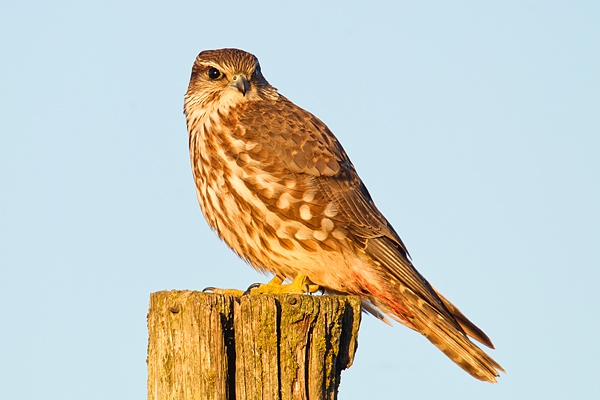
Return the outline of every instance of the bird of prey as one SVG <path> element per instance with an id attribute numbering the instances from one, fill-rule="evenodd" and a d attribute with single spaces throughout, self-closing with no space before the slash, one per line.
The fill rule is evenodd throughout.
<path id="1" fill-rule="evenodd" d="M 502 367 L 470 340 L 468 336 L 493 349 L 489 338 L 431 285 L 414 267 L 404 244 L 392 226 L 377 208 L 349 158 L 335 136 L 321 120 L 284 97 L 263 76 L 258 60 L 253 54 L 237 49 L 203 50 L 195 60 L 184 104 L 188 132 L 191 163 L 200 207 L 209 225 L 231 249 L 258 271 L 274 273 L 274 279 L 264 286 L 264 290 L 280 288 L 313 292 L 321 288 L 327 293 L 349 294 L 361 297 L 364 309 L 383 320 L 388 316 L 423 335 L 460 367 L 477 379 L 494 383 Z M 291 280 L 290 286 L 281 284 Z"/>

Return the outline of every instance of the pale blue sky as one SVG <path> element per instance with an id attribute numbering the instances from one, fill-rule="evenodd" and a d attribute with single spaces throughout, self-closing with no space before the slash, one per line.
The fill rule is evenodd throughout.
<path id="1" fill-rule="evenodd" d="M 597 363 L 600 358 L 600 308 L 598 254 L 600 238 L 600 7 L 597 2 L 516 1 L 488 2 L 300 2 L 292 7 L 281 2 L 23 1 L 3 5 L 0 15 L 1 70 L 0 129 L 0 397 L 8 399 L 142 399 L 146 397 L 146 314 L 150 292 L 165 289 L 201 289 L 206 286 L 240 287 L 267 280 L 235 257 L 208 228 L 198 208 L 190 168 L 182 103 L 194 58 L 202 49 L 237 47 L 258 55 L 266 78 L 283 94 L 322 119 L 338 135 L 378 205 L 407 244 L 418 270 L 490 335 L 498 349 L 490 353 L 509 371 L 496 386 L 478 382 L 459 369 L 421 336 L 399 325 L 391 328 L 365 315 L 355 365 L 341 376 L 340 399 L 599 399 Z"/>

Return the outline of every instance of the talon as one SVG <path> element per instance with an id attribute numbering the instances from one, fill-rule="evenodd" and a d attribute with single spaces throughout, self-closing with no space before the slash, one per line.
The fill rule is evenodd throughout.
<path id="1" fill-rule="evenodd" d="M 310 285 L 308 285 L 309 289 L 308 292 L 312 294 L 319 292 L 321 292 L 321 294 L 324 294 L 324 290 L 321 286 L 314 284 Z"/>
<path id="2" fill-rule="evenodd" d="M 251 284 L 242 295 L 246 295 L 251 294 L 252 289 L 258 288 L 262 285 L 259 283 L 253 283 L 255 284 Z"/>
<path id="3" fill-rule="evenodd" d="M 245 293 L 240 290 L 234 289 L 226 289 L 211 287 L 207 287 L 201 291 L 204 293 L 210 293 L 218 295 L 230 295 L 238 297 L 244 294 Z"/>
<path id="4" fill-rule="evenodd" d="M 253 295 L 262 294 L 312 294 L 323 290 L 320 286 L 315 284 L 307 277 L 303 275 L 297 275 L 290 284 L 283 284 L 285 277 L 275 275 L 272 280 L 265 284 L 255 283 L 251 285 L 244 291 L 233 289 L 221 289 L 212 287 L 208 287 L 203 290 L 203 292 L 210 292 L 216 294 L 220 294 L 233 295 L 237 297 L 253 294 Z"/>

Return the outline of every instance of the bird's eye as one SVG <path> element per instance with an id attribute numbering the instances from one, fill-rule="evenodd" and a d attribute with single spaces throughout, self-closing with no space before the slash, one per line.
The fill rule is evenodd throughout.
<path id="1" fill-rule="evenodd" d="M 218 69 L 214 68 L 210 68 L 208 72 L 208 77 L 212 80 L 214 80 L 220 78 L 222 74 L 221 73 Z"/>

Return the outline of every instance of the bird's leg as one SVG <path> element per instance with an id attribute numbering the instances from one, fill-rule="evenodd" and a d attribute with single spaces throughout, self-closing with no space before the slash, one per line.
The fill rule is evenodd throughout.
<path id="1" fill-rule="evenodd" d="M 227 289 L 211 287 L 207 287 L 203 289 L 203 292 L 207 293 L 211 293 L 223 295 L 232 295 L 238 297 L 239 297 L 245 294 L 246 292 L 242 290 L 234 289 Z"/>
<path id="2" fill-rule="evenodd" d="M 203 292 L 211 292 L 217 294 L 225 294 L 239 297 L 240 296 L 250 294 L 299 294 L 314 293 L 320 290 L 319 286 L 310 281 L 308 277 L 304 275 L 298 274 L 290 284 L 283 284 L 285 278 L 279 275 L 275 275 L 268 283 L 264 284 L 256 283 L 252 285 L 245 291 L 234 289 L 225 289 L 210 287 L 205 288 Z"/>
<path id="3" fill-rule="evenodd" d="M 314 293 L 320 290 L 319 286 L 310 281 L 308 277 L 304 275 L 298 274 L 290 284 L 283 284 L 284 278 L 278 275 L 277 275 L 269 282 L 265 284 L 252 285 L 246 292 L 250 294 L 261 294 L 265 293 L 270 294 L 297 294 Z"/>
<path id="4" fill-rule="evenodd" d="M 203 292 L 209 292 L 217 294 L 221 294 L 232 295 L 238 297 L 249 294 L 272 293 L 278 293 L 283 285 L 284 278 L 279 275 L 275 275 L 269 282 L 265 284 L 261 283 L 255 283 L 249 286 L 245 291 L 236 289 L 227 289 L 211 287 L 208 287 L 203 290 Z"/>

